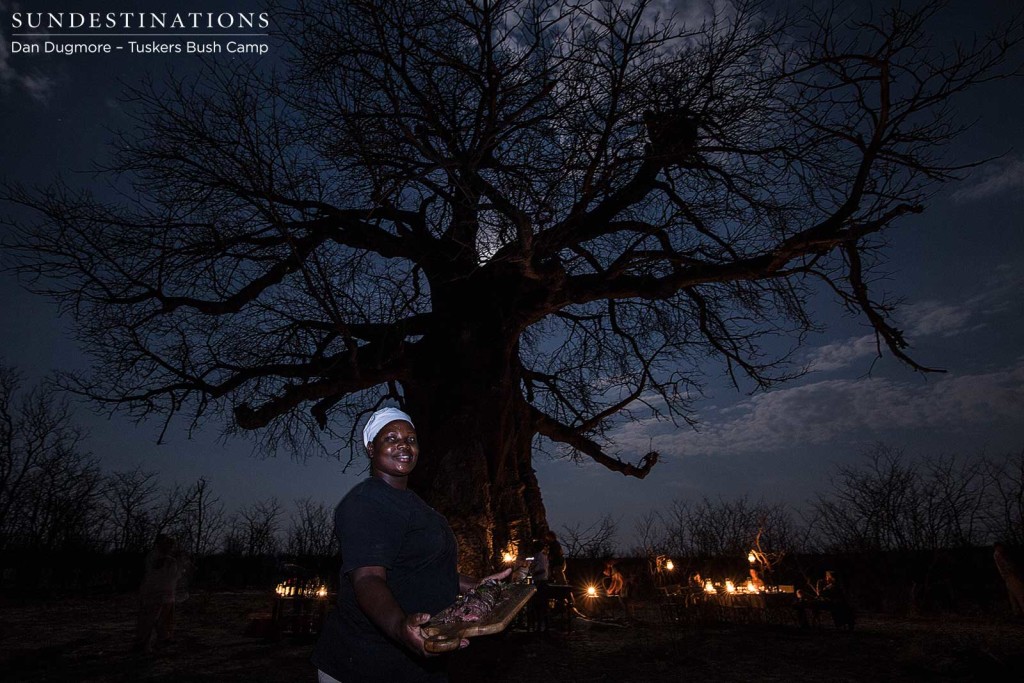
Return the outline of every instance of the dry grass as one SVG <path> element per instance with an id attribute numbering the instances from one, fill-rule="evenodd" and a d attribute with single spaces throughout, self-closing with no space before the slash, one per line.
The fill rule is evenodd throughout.
<path id="1" fill-rule="evenodd" d="M 604 625 L 578 621 L 571 633 L 532 634 L 515 630 L 479 640 L 452 660 L 452 683 L 556 680 L 562 683 L 601 681 L 827 681 L 1024 681 L 1024 624 L 995 619 L 935 618 L 911 620 L 863 616 L 853 633 L 825 628 L 803 631 L 788 625 L 707 625 L 663 626 L 652 612 L 640 612 L 641 619 L 625 625 Z M 253 615 L 270 613 L 266 593 L 200 593 L 179 606 L 177 635 L 174 641 L 151 656 L 131 653 L 135 614 L 133 596 L 75 599 L 23 606 L 4 605 L 0 622 L 0 678 L 6 681 L 136 681 L 289 683 L 315 680 L 308 660 L 312 639 L 287 635 L 276 640 L 250 634 Z"/>

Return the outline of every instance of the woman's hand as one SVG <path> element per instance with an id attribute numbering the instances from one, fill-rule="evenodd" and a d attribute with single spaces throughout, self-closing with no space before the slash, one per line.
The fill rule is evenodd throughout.
<path id="1" fill-rule="evenodd" d="M 443 651 L 433 652 L 426 649 L 426 643 L 430 638 L 422 631 L 422 626 L 430 620 L 431 616 L 425 613 L 414 613 L 408 615 L 404 621 L 402 633 L 399 639 L 402 644 L 420 656 L 430 657 L 451 651 L 452 647 L 445 647 Z M 457 649 L 465 648 L 470 644 L 468 639 L 461 638 Z"/>
<path id="2" fill-rule="evenodd" d="M 411 613 L 406 616 L 396 634 L 397 638 L 402 644 L 413 652 L 422 656 L 432 656 L 432 654 L 426 651 L 424 645 L 427 638 L 422 629 L 422 625 L 426 623 L 430 620 L 430 615 L 426 613 Z"/>

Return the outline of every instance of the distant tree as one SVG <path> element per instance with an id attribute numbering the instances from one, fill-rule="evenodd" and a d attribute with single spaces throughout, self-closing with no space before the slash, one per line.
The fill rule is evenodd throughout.
<path id="1" fill-rule="evenodd" d="M 21 375 L 12 367 L 0 362 L 0 552 L 14 543 L 29 548 L 54 549 L 72 543 L 80 545 L 88 542 L 95 531 L 93 513 L 99 485 L 99 475 L 94 457 L 82 450 L 83 431 L 73 422 L 67 401 L 51 388 L 37 387 L 23 392 Z"/>
<path id="2" fill-rule="evenodd" d="M 820 494 L 812 505 L 809 520 L 816 543 L 820 548 L 855 552 L 885 550 L 930 550 L 977 545 L 991 541 L 989 523 L 997 506 L 998 492 L 1013 488 L 988 458 L 979 457 L 938 456 L 914 461 L 901 449 L 878 443 L 864 453 L 861 461 L 837 467 L 831 481 L 831 489 Z"/>
<path id="3" fill-rule="evenodd" d="M 1002 459 L 991 459 L 987 464 L 987 473 L 991 481 L 988 529 L 990 540 L 1018 546 L 1024 546 L 1024 449 L 1015 453 L 1009 454 Z"/>
<path id="4" fill-rule="evenodd" d="M 197 492 L 191 487 L 185 487 L 179 484 L 175 484 L 163 491 L 161 496 L 155 503 L 151 510 L 153 539 L 156 535 L 165 534 L 172 535 L 187 548 L 191 546 L 191 539 L 186 534 L 185 525 L 193 504 L 192 496 Z"/>
<path id="5" fill-rule="evenodd" d="M 986 459 L 979 457 L 974 458 L 947 455 L 927 459 L 922 463 L 921 482 L 922 511 L 919 517 L 921 521 L 921 544 L 928 548 L 968 547 L 988 542 L 986 523 L 991 517 L 991 487 L 995 484 L 986 472 Z"/>
<path id="6" fill-rule="evenodd" d="M 61 551 L 104 550 L 102 531 L 102 518 L 98 511 L 103 488 L 103 478 L 93 457 L 73 450 L 61 457 L 46 461 L 31 479 L 15 522 L 15 536 L 24 548 L 45 551 Z"/>
<path id="7" fill-rule="evenodd" d="M 295 508 L 286 546 L 288 553 L 299 556 L 328 557 L 337 553 L 334 529 L 333 508 L 321 502 L 316 502 L 309 498 L 295 500 Z"/>
<path id="8" fill-rule="evenodd" d="M 616 534 L 618 529 L 618 522 L 610 515 L 605 515 L 598 521 L 585 527 L 580 523 L 563 525 L 562 532 L 563 550 L 566 556 L 570 558 L 599 559 L 612 557 L 617 554 Z"/>
<path id="9" fill-rule="evenodd" d="M 670 550 L 675 553 L 691 557 L 747 557 L 749 551 L 759 542 L 763 550 L 774 553 L 788 552 L 794 548 L 796 543 L 795 525 L 790 511 L 783 505 L 761 501 L 754 503 L 746 496 L 731 500 L 712 500 L 706 497 L 696 502 L 676 500 L 662 513 Z"/>
<path id="10" fill-rule="evenodd" d="M 234 515 L 229 523 L 230 528 L 227 540 L 227 553 L 236 552 L 248 557 L 257 557 L 273 555 L 277 552 L 279 545 L 280 520 L 283 513 L 283 509 L 275 496 L 264 500 L 254 502 L 244 507 Z"/>
<path id="11" fill-rule="evenodd" d="M 553 442 L 567 458 L 590 459 L 626 476 L 645 477 L 658 456 L 621 453 L 607 437 L 617 420 L 643 417 L 689 422 L 689 402 L 714 358 L 734 379 L 765 388 L 800 373 L 785 360 L 816 322 L 807 300 L 821 286 L 870 323 L 882 348 L 920 371 L 872 278 L 888 229 L 921 210 L 934 185 L 957 171 L 940 153 L 959 131 L 951 101 L 978 83 L 1003 75 L 1008 51 L 1021 40 L 1019 23 L 1011 23 L 990 40 L 941 51 L 925 28 L 941 3 L 886 7 L 862 21 L 832 12 L 776 18 L 757 0 L 702 4 L 700 12 L 658 13 L 665 3 L 648 0 L 567 3 L 551 0 L 296 0 L 273 15 L 284 23 L 283 74 L 223 61 L 194 83 L 147 84 L 129 95 L 137 126 L 119 139 L 109 170 L 119 192 L 109 199 L 58 183 L 38 192 L 10 184 L 4 194 L 40 218 L 16 226 L 15 259 L 34 290 L 53 295 L 72 315 L 96 362 L 92 372 L 67 383 L 98 401 L 120 405 L 136 416 L 187 414 L 196 422 L 227 413 L 236 429 L 261 431 L 266 448 L 288 445 L 301 454 L 389 399 L 413 413 L 425 449 L 413 485 L 452 521 L 471 572 L 493 563 L 510 539 L 528 539 L 548 528 L 530 447 Z"/>
<path id="12" fill-rule="evenodd" d="M 224 507 L 219 498 L 213 495 L 205 478 L 200 477 L 188 492 L 189 503 L 179 524 L 180 535 L 193 556 L 200 557 L 211 554 L 217 549 L 225 526 Z"/>
<path id="13" fill-rule="evenodd" d="M 631 538 L 632 544 L 629 550 L 630 556 L 647 559 L 647 575 L 655 577 L 662 567 L 659 563 L 659 558 L 663 559 L 668 545 L 663 518 L 656 510 L 650 510 L 638 516 L 633 525 Z"/>
<path id="14" fill-rule="evenodd" d="M 915 471 L 904 461 L 903 450 L 877 445 L 864 454 L 863 463 L 838 466 L 831 479 L 831 489 L 819 495 L 813 504 L 812 521 L 825 549 L 859 552 L 903 548 L 909 547 L 906 521 L 910 518 L 907 501 L 917 484 Z"/>
<path id="15" fill-rule="evenodd" d="M 245 543 L 244 532 L 241 517 L 236 513 L 231 515 L 226 519 L 225 526 L 225 531 L 222 541 L 222 550 L 225 555 L 238 557 L 243 555 L 245 551 Z"/>
<path id="16" fill-rule="evenodd" d="M 642 514 L 634 521 L 632 539 L 633 545 L 629 552 L 634 556 L 638 557 L 655 558 L 666 550 L 666 535 L 663 520 L 657 511 L 651 510 Z"/>
<path id="17" fill-rule="evenodd" d="M 155 537 L 156 519 L 155 510 L 159 488 L 159 484 L 156 472 L 146 472 L 138 468 L 133 470 L 112 472 L 104 479 L 101 504 L 108 529 L 110 548 L 116 552 L 141 553 L 149 549 Z"/>

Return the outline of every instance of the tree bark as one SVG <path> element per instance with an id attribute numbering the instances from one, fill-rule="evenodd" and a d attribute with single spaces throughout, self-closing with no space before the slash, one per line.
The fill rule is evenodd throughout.
<path id="1" fill-rule="evenodd" d="M 416 382 L 403 384 L 407 408 L 415 421 L 421 445 L 421 458 L 412 476 L 411 488 L 448 519 L 459 542 L 461 572 L 480 577 L 501 568 L 501 554 L 510 543 L 520 546 L 541 535 L 547 528 L 545 511 L 531 456 L 534 431 L 526 403 L 521 396 L 517 345 L 494 309 L 482 319 L 449 323 L 441 333 L 424 339 L 414 360 Z"/>

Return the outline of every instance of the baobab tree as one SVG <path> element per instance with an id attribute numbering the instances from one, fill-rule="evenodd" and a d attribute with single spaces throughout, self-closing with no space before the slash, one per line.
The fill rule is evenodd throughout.
<path id="1" fill-rule="evenodd" d="M 930 189 L 957 170 L 940 152 L 958 131 L 950 100 L 973 85 L 1001 75 L 1020 27 L 971 49 L 932 50 L 924 28 L 935 7 L 888 9 L 860 23 L 831 15 L 774 16 L 754 0 L 681 6 L 677 15 L 659 14 L 653 0 L 437 0 L 298 0 L 272 13 L 281 28 L 280 68 L 217 63 L 198 78 L 144 85 L 130 93 L 135 125 L 116 140 L 108 170 L 119 193 L 115 199 L 59 182 L 39 192 L 8 186 L 7 199 L 36 210 L 38 218 L 18 225 L 15 258 L 31 286 L 62 301 L 97 362 L 90 373 L 66 380 L 76 390 L 140 416 L 185 414 L 197 423 L 220 415 L 231 429 L 256 431 L 270 450 L 287 445 L 300 455 L 333 436 L 353 438 L 358 417 L 388 401 L 412 413 L 424 448 L 413 486 L 449 518 L 461 542 L 466 571 L 496 558 L 507 541 L 532 537 L 547 527 L 531 456 L 535 444 L 637 478 L 650 474 L 658 455 L 619 452 L 608 436 L 619 420 L 646 417 L 689 423 L 691 397 L 715 359 L 738 381 L 764 388 L 799 374 L 786 360 L 815 321 L 806 299 L 822 286 L 872 325 L 882 349 L 914 367 L 888 301 L 870 285 L 884 233 L 921 209 Z"/>

